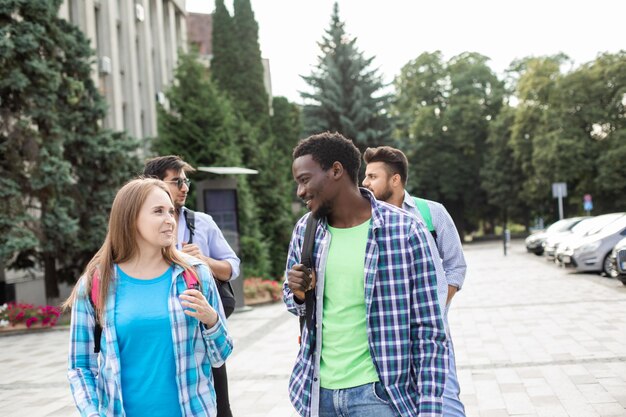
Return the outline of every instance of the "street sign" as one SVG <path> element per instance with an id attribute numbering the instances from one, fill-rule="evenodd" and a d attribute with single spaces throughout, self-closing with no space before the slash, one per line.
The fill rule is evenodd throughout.
<path id="1" fill-rule="evenodd" d="M 558 198 L 559 210 L 559 219 L 563 219 L 563 203 L 562 201 L 564 197 L 567 197 L 567 184 L 563 182 L 558 183 L 552 183 L 552 192 L 553 198 Z"/>
<path id="2" fill-rule="evenodd" d="M 561 183 L 552 183 L 552 192 L 553 198 L 558 198 L 567 197 L 567 184 L 563 182 L 559 182 Z"/>
<path id="3" fill-rule="evenodd" d="M 593 208 L 592 198 L 591 194 L 585 194 L 583 198 L 583 207 L 586 212 L 587 210 L 587 215 L 589 215 L 589 213 Z"/>

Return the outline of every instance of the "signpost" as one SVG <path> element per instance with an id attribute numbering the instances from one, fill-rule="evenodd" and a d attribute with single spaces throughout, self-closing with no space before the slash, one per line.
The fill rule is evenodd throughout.
<path id="1" fill-rule="evenodd" d="M 560 183 L 552 183 L 552 192 L 553 198 L 558 198 L 559 210 L 559 219 L 563 219 L 564 215 L 563 214 L 563 198 L 567 196 L 567 184 L 562 182 Z"/>
<path id="2" fill-rule="evenodd" d="M 586 212 L 588 217 L 590 215 L 590 211 L 593 209 L 592 196 L 589 194 L 585 194 L 583 198 L 583 207 Z"/>

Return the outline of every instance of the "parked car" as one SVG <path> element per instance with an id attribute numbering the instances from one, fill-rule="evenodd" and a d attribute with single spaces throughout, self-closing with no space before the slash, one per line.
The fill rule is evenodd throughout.
<path id="1" fill-rule="evenodd" d="M 559 220 L 551 225 L 544 231 L 539 231 L 531 234 L 525 239 L 525 243 L 527 251 L 540 256 L 544 253 L 544 244 L 549 237 L 554 235 L 561 234 L 565 232 L 569 232 L 572 228 L 586 217 L 575 217 Z"/>
<path id="2" fill-rule="evenodd" d="M 614 268 L 612 276 L 619 279 L 622 283 L 622 284 L 626 285 L 626 237 L 617 243 L 613 249 L 610 256 L 612 264 Z"/>
<path id="3" fill-rule="evenodd" d="M 592 217 L 586 217 L 575 225 L 569 230 L 561 233 L 550 235 L 543 244 L 543 253 L 548 261 L 555 261 L 556 249 L 559 244 L 571 237 L 584 235 L 587 231 L 593 228 L 597 221 L 593 221 L 596 217 L 590 216 Z"/>
<path id="4" fill-rule="evenodd" d="M 547 259 L 559 263 L 558 256 L 559 249 L 562 253 L 569 245 L 574 245 L 588 234 L 593 234 L 608 224 L 624 215 L 624 213 L 611 213 L 588 218 L 580 222 L 571 229 L 569 233 L 564 233 L 560 235 L 551 236 L 546 240 L 544 248 L 544 253 Z"/>
<path id="5" fill-rule="evenodd" d="M 603 272 L 610 276 L 613 270 L 610 254 L 616 243 L 626 236 L 626 215 L 624 215 L 594 233 L 588 235 L 578 241 L 576 245 L 570 245 L 562 254 L 559 258 L 563 265 L 573 267 L 580 271 L 592 271 Z"/>

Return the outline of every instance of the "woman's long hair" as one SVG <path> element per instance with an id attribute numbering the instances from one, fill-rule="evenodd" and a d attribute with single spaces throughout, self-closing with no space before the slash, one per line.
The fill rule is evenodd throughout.
<path id="1" fill-rule="evenodd" d="M 137 221 L 139 213 L 149 194 L 155 188 L 165 191 L 171 199 L 171 195 L 166 184 L 160 180 L 152 178 L 139 178 L 130 181 L 117 192 L 111 208 L 107 233 L 103 244 L 88 264 L 81 278 L 77 283 L 68 299 L 63 304 L 64 308 L 72 307 L 79 295 L 80 282 L 85 279 L 85 297 L 90 298 L 94 274 L 97 270 L 99 277 L 99 299 L 95 302 L 96 315 L 102 324 L 107 299 L 109 286 L 114 274 L 114 265 L 128 261 L 138 255 L 139 249 L 137 242 Z M 173 244 L 162 249 L 161 254 L 166 262 L 178 264 L 185 269 L 194 270 L 182 257 Z"/>

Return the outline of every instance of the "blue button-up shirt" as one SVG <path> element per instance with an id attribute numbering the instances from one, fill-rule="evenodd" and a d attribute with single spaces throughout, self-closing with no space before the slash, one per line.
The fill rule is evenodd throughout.
<path id="1" fill-rule="evenodd" d="M 208 329 L 201 328 L 197 319 L 186 315 L 178 296 L 187 289 L 182 267 L 175 265 L 168 303 L 171 326 L 171 335 L 175 353 L 176 378 L 181 415 L 185 417 L 215 417 L 217 412 L 211 367 L 220 367 L 232 351 L 233 346 L 225 325 L 226 321 L 215 282 L 207 266 L 196 258 L 186 257 L 187 262 L 195 266 L 205 296 L 210 304 L 218 313 L 219 319 L 215 325 Z M 124 417 L 123 395 L 133 395 L 122 391 L 119 347 L 115 327 L 115 300 L 116 278 L 111 281 L 104 316 L 105 323 L 102 327 L 101 350 L 99 354 L 94 353 L 94 338 L 95 312 L 85 290 L 85 277 L 80 280 L 79 295 L 72 308 L 68 376 L 75 403 L 82 416 L 96 417 L 104 415 L 114 417 Z"/>
<path id="2" fill-rule="evenodd" d="M 379 378 L 395 407 L 403 417 L 433 417 L 442 415 L 442 398 L 448 363 L 446 332 L 437 292 L 437 275 L 434 259 L 427 243 L 427 228 L 403 210 L 376 200 L 368 190 L 360 189 L 363 196 L 369 199 L 372 207 L 372 219 L 368 235 L 364 268 L 365 284 L 366 322 L 370 352 Z M 331 237 L 327 229 L 327 223 L 324 218 L 317 227 L 314 253 L 316 277 L 316 311 L 314 319 L 316 332 L 310 335 L 305 328 L 297 359 L 289 382 L 290 400 L 301 416 L 317 417 L 319 413 L 319 374 L 322 328 L 318 325 L 322 319 L 325 266 Z M 288 255 L 287 270 L 299 263 L 308 214 L 298 221 L 293 232 Z M 296 303 L 285 281 L 283 296 L 288 310 L 297 315 L 304 315 L 304 305 Z"/>
<path id="3" fill-rule="evenodd" d="M 238 278 L 240 271 L 240 260 L 235 253 L 225 238 L 223 234 L 211 216 L 202 212 L 195 211 L 195 230 L 193 238 L 193 243 L 197 244 L 202 254 L 203 255 L 219 261 L 225 260 L 230 264 L 232 269 L 230 280 Z M 188 242 L 190 236 L 183 210 L 181 209 L 179 213 L 176 248 L 182 250 L 182 242 Z"/>
<path id="4" fill-rule="evenodd" d="M 443 205 L 434 201 L 426 200 L 429 207 L 434 228 L 437 234 L 436 242 L 436 246 L 444 268 L 447 284 L 461 289 L 464 282 L 467 268 L 459 235 L 455 225 L 451 217 Z M 402 208 L 423 221 L 423 218 L 413 198 L 406 190 Z"/>

